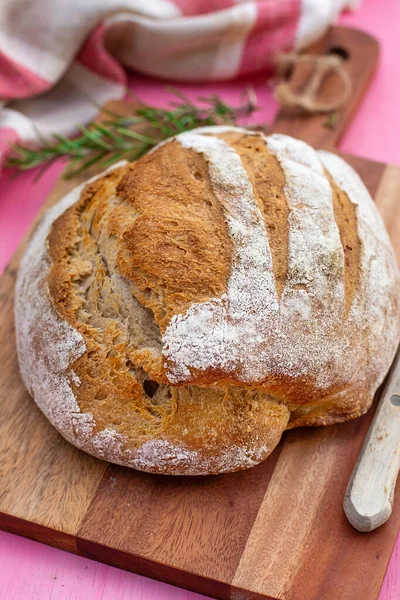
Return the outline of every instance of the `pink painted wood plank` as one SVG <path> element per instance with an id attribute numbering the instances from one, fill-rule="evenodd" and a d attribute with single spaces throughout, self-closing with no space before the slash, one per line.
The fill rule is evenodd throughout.
<path id="1" fill-rule="evenodd" d="M 142 600 L 202 600 L 203 596 L 147 579 L 143 577 L 53 548 L 4 532 L 0 532 L 0 600 Z"/>
<path id="2" fill-rule="evenodd" d="M 344 15 L 341 19 L 341 24 L 362 29 L 377 38 L 380 44 L 381 50 L 380 60 L 375 78 L 366 95 L 342 142 L 341 147 L 344 152 L 361 156 L 383 162 L 400 164 L 400 123 L 399 114 L 400 92 L 400 69 L 399 40 L 400 4 L 399 0 L 387 0 L 383 3 L 376 0 L 363 0 L 362 5 L 356 13 Z"/>

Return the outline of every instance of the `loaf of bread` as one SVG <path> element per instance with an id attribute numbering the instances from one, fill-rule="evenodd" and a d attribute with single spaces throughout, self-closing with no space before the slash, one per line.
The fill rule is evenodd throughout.
<path id="1" fill-rule="evenodd" d="M 399 272 L 388 235 L 370 196 L 357 174 L 341 158 L 326 152 L 316 152 L 305 143 L 283 135 L 266 136 L 240 128 L 216 127 L 188 131 L 160 145 L 137 162 L 116 167 L 72 192 L 45 214 L 29 245 L 21 264 L 16 291 L 16 328 L 20 368 L 26 387 L 48 419 L 68 441 L 96 457 L 149 472 L 184 475 L 221 473 L 247 468 L 265 459 L 277 445 L 284 429 L 305 425 L 326 425 L 353 419 L 366 412 L 393 359 L 400 333 Z"/>

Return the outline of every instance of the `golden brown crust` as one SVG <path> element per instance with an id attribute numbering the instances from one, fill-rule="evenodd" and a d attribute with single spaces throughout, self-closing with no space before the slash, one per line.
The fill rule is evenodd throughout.
<path id="1" fill-rule="evenodd" d="M 216 200 L 212 191 L 206 162 L 196 153 L 173 142 L 160 148 L 156 154 L 151 154 L 134 164 L 118 185 L 117 192 L 124 201 L 112 217 L 110 231 L 121 239 L 118 255 L 119 271 L 136 284 L 140 302 L 152 310 L 160 327 L 167 324 L 173 315 L 183 312 L 194 302 L 198 302 L 221 296 L 225 291 L 230 269 L 231 245 L 221 205 Z M 128 228 L 126 215 L 134 209 L 137 217 Z M 162 304 L 158 299 L 162 293 Z"/>
<path id="2" fill-rule="evenodd" d="M 274 369 L 261 379 L 245 382 L 240 369 L 191 367 L 189 380 L 175 383 L 168 376 L 168 362 L 163 355 L 163 336 L 173 318 L 182 316 L 195 305 L 219 302 L 227 296 L 235 250 L 225 210 L 217 196 L 205 156 L 173 140 L 131 166 L 121 167 L 88 184 L 78 200 L 53 223 L 46 241 L 50 265 L 41 286 L 46 287 L 57 318 L 68 324 L 82 338 L 85 348 L 64 371 L 80 412 L 93 418 L 93 428 L 83 444 L 79 427 L 74 425 L 72 435 L 59 430 L 75 444 L 102 457 L 148 471 L 180 474 L 217 473 L 245 468 L 263 460 L 276 446 L 284 429 L 304 425 L 325 425 L 357 417 L 370 407 L 378 381 L 376 374 L 365 374 L 357 386 L 337 374 L 322 388 L 313 372 L 294 374 L 279 370 L 279 355 Z M 236 131 L 217 134 L 239 156 L 253 190 L 268 237 L 278 301 L 284 302 L 287 288 L 304 291 L 306 284 L 290 280 L 289 205 L 287 195 L 287 180 L 284 169 L 262 138 Z M 361 245 L 357 232 L 357 211 L 347 195 L 326 171 L 332 190 L 332 205 L 344 254 L 344 319 L 349 313 L 361 285 Z M 348 344 L 348 352 L 354 354 L 367 337 L 369 323 L 364 328 L 352 331 Z M 111 431 L 118 440 L 118 449 L 105 441 L 100 451 L 96 436 Z M 294 310 L 289 324 L 295 334 L 305 325 Z M 399 320 L 398 298 L 392 295 L 388 310 Z M 313 310 L 318 310 L 319 299 L 313 299 Z M 329 358 L 325 364 L 329 375 Z M 392 289 L 397 292 L 397 280 Z"/>
<path id="3" fill-rule="evenodd" d="M 120 321 L 124 314 L 123 299 L 111 282 L 113 255 L 117 265 L 120 252 L 107 246 L 104 256 L 100 251 L 103 247 L 101 241 L 103 227 L 111 237 L 119 233 L 125 244 L 126 238 L 120 229 L 129 222 L 129 206 L 126 196 L 109 212 L 109 200 L 117 186 L 126 186 L 133 172 L 124 168 L 112 172 L 86 187 L 79 201 L 61 216 L 54 224 L 48 239 L 49 251 L 53 266 L 48 276 L 49 290 L 58 314 L 74 327 L 85 338 L 86 352 L 71 365 L 78 383 L 71 379 L 70 384 L 81 411 L 92 415 L 96 424 L 95 433 L 111 428 L 124 437 L 123 449 L 131 450 L 151 440 L 161 440 L 179 448 L 184 447 L 187 454 L 200 452 L 202 465 L 207 465 L 207 473 L 230 470 L 259 462 L 276 446 L 289 418 L 289 410 L 269 399 L 267 394 L 240 388 L 211 389 L 197 387 L 173 388 L 166 385 L 165 375 L 157 366 L 157 357 L 147 349 L 135 347 L 130 336 L 131 324 Z M 152 215 L 161 211 L 160 200 L 149 213 L 145 212 L 147 225 L 157 240 L 157 257 L 162 250 L 157 228 L 152 227 Z M 215 272 L 203 277 L 200 299 L 207 284 L 211 286 Z M 166 259 L 158 264 L 163 282 L 168 281 L 168 275 L 162 270 Z M 132 278 L 139 299 L 140 295 L 136 269 Z M 140 228 L 135 229 L 131 226 L 134 234 L 143 240 Z M 237 465 L 230 451 L 233 447 L 237 449 Z M 186 306 L 190 297 L 190 289 L 184 301 Z M 153 467 L 152 471 L 163 472 L 163 468 Z M 201 470 L 200 466 L 188 465 L 192 469 Z M 186 468 L 180 465 L 179 472 L 184 473 Z M 166 297 L 175 297 L 170 290 Z M 146 297 L 147 305 L 154 306 Z M 213 293 L 210 287 L 207 298 Z"/>
<path id="4" fill-rule="evenodd" d="M 345 264 L 344 273 L 345 303 L 344 316 L 347 316 L 353 301 L 360 279 L 360 256 L 361 252 L 360 241 L 357 234 L 357 225 L 356 206 L 350 202 L 348 195 L 335 183 L 329 173 L 325 170 L 326 175 L 330 183 L 332 190 L 332 194 L 333 208 L 341 239 L 344 255 Z"/>

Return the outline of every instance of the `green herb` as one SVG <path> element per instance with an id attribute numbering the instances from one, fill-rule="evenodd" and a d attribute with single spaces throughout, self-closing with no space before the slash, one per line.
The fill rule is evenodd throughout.
<path id="1" fill-rule="evenodd" d="M 338 123 L 339 117 L 339 116 L 338 112 L 331 112 L 325 122 L 323 123 L 324 127 L 331 129 L 335 129 Z"/>
<path id="2" fill-rule="evenodd" d="M 226 124 L 234 124 L 256 111 L 256 101 L 254 91 L 248 88 L 245 103 L 237 108 L 231 107 L 216 95 L 198 98 L 196 104 L 179 91 L 170 89 L 176 100 L 171 101 L 167 109 L 156 108 L 139 102 L 132 116 L 122 116 L 103 108 L 98 107 L 105 117 L 100 123 L 92 123 L 89 127 L 77 126 L 81 134 L 72 139 L 55 134 L 48 138 L 44 138 L 38 134 L 40 145 L 33 149 L 20 144 L 13 146 L 14 154 L 6 164 L 18 172 L 42 166 L 37 178 L 53 163 L 62 158 L 69 158 L 70 162 L 62 177 L 67 179 L 82 173 L 95 165 L 99 169 L 103 169 L 122 159 L 131 161 L 139 158 L 160 142 L 181 132 L 202 126 Z"/>

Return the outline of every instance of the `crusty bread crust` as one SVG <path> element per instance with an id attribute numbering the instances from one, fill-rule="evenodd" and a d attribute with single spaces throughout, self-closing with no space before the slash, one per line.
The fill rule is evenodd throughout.
<path id="1" fill-rule="evenodd" d="M 302 425 L 325 425 L 354 418 L 366 412 L 393 359 L 400 331 L 399 274 L 388 236 L 369 194 L 353 170 L 334 154 L 317 153 L 304 143 L 282 135 L 265 136 L 236 128 L 208 128 L 182 134 L 133 164 L 116 167 L 72 193 L 46 213 L 23 258 L 18 279 L 15 310 L 19 361 L 25 385 L 53 425 L 72 443 L 97 457 L 150 472 L 189 475 L 227 472 L 247 468 L 265 459 L 277 444 L 284 429 Z"/>

